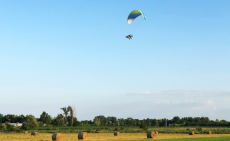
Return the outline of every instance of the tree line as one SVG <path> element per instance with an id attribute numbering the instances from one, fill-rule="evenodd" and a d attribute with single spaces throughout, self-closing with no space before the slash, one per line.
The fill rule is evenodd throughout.
<path id="1" fill-rule="evenodd" d="M 14 129 L 10 128 L 9 123 L 23 123 L 21 129 L 27 130 L 31 129 L 35 129 L 42 126 L 52 125 L 53 126 L 141 126 L 143 125 L 159 127 L 160 126 L 230 126 L 230 122 L 229 122 L 225 120 L 211 120 L 207 117 L 185 117 L 181 118 L 178 116 L 173 117 L 173 119 L 165 119 L 167 118 L 159 119 L 150 119 L 150 118 L 139 120 L 141 119 L 134 119 L 130 117 L 125 119 L 124 118 L 120 118 L 118 119 L 117 117 L 111 116 L 106 117 L 102 115 L 97 116 L 92 120 L 88 120 L 78 121 L 75 115 L 75 107 L 73 106 L 67 106 L 69 107 L 64 107 L 59 109 L 62 110 L 63 114 L 59 114 L 55 117 L 53 117 L 44 111 L 40 116 L 39 118 L 36 118 L 32 115 L 14 115 L 8 114 L 6 115 L 0 114 L 0 123 L 4 123 L 5 124 L 1 124 L 0 128 L 5 129 L 9 128 L 9 130 L 13 130 Z"/>

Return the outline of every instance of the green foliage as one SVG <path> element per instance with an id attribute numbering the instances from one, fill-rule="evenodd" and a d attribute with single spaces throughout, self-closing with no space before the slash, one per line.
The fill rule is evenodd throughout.
<path id="1" fill-rule="evenodd" d="M 125 129 L 124 128 L 122 125 L 120 128 L 121 131 Z"/>
<path id="2" fill-rule="evenodd" d="M 101 131 L 101 129 L 99 128 L 97 128 L 96 131 L 97 132 Z"/>
<path id="3" fill-rule="evenodd" d="M 25 130 L 33 129 L 37 129 L 39 126 L 37 120 L 34 116 L 31 115 L 27 115 L 25 121 L 24 123 L 23 121 L 23 124 L 21 128 Z"/>
<path id="4" fill-rule="evenodd" d="M 51 130 L 52 129 L 52 125 L 47 125 L 47 130 Z"/>
<path id="5" fill-rule="evenodd" d="M 118 131 L 118 129 L 119 128 L 115 127 L 114 131 Z"/>
<path id="6" fill-rule="evenodd" d="M 4 122 L 3 125 L 2 123 L 0 127 L 2 131 L 6 131 L 7 129 L 6 124 Z"/>
<path id="7" fill-rule="evenodd" d="M 38 121 L 39 128 L 40 127 L 41 127 L 45 124 L 41 121 Z"/>
<path id="8" fill-rule="evenodd" d="M 180 117 L 176 116 L 174 117 L 172 118 L 174 119 L 172 119 L 174 123 L 174 124 L 178 124 L 180 121 Z"/>
<path id="9" fill-rule="evenodd" d="M 6 127 L 8 131 L 13 131 L 14 126 L 11 125 L 7 122 L 5 122 Z"/>
<path id="10" fill-rule="evenodd" d="M 199 132 L 202 132 L 202 127 L 198 127 L 195 129 Z"/>
<path id="11" fill-rule="evenodd" d="M 44 110 L 43 112 L 40 116 L 39 122 L 40 121 L 41 121 L 45 124 L 50 124 L 52 119 L 50 115 L 48 115 L 48 112 L 47 114 Z"/>
<path id="12" fill-rule="evenodd" d="M 30 127 L 29 127 L 27 122 L 23 122 L 22 127 L 21 125 L 21 129 L 26 130 L 30 130 Z"/>
<path id="13" fill-rule="evenodd" d="M 79 126 L 80 124 L 80 122 L 76 120 L 78 119 L 75 117 L 74 116 L 73 122 L 73 126 Z"/>
<path id="14" fill-rule="evenodd" d="M 63 125 L 63 115 L 62 114 L 58 114 L 58 115 L 59 116 L 55 117 L 54 118 L 51 122 L 52 125 L 60 126 Z"/>
<path id="15" fill-rule="evenodd" d="M 140 127 L 142 130 L 146 132 L 148 129 L 148 127 L 146 123 L 144 122 L 143 122 Z"/>

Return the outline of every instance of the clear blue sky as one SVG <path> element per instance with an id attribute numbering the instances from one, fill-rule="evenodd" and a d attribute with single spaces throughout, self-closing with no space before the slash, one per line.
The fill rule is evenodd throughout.
<path id="1" fill-rule="evenodd" d="M 61 112 L 60 108 L 70 105 L 75 105 L 77 112 L 76 116 L 80 120 L 92 120 L 96 115 L 115 116 L 121 118 L 131 117 L 140 119 L 147 118 L 172 118 L 176 116 L 184 117 L 189 116 L 195 117 L 207 116 L 211 119 L 223 119 L 230 120 L 229 106 L 230 94 L 230 18 L 229 0 L 194 0 L 190 1 L 180 0 L 131 1 L 117 0 L 86 0 L 64 0 L 41 0 L 37 1 L 25 0 L 18 1 L 12 0 L 0 1 L 0 93 L 1 97 L 0 114 L 32 114 L 38 117 L 44 110 L 54 117 Z M 129 34 L 131 26 L 127 22 L 127 17 L 130 12 L 136 9 L 142 10 L 149 17 L 144 21 L 133 31 L 133 40 L 129 40 L 124 37 Z M 137 23 L 142 19 L 138 18 Z"/>

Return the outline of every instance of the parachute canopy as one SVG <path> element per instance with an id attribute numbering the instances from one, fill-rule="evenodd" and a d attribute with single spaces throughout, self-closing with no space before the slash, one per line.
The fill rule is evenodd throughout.
<path id="1" fill-rule="evenodd" d="M 129 15 L 127 19 L 127 21 L 130 25 L 134 19 L 141 15 L 142 15 L 143 19 L 146 19 L 146 15 L 144 15 L 144 13 L 139 10 L 133 10 Z"/>

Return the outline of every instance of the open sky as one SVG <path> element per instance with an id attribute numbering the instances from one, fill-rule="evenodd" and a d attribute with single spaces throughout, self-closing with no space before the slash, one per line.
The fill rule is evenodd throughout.
<path id="1" fill-rule="evenodd" d="M 186 117 L 190 116 L 195 117 L 205 116 L 211 119 L 225 119 L 230 121 L 230 54 L 230 0 L 151 0 L 97 0 L 41 0 L 37 1 L 25 0 L 18 1 L 14 0 L 0 0 L 0 94 L 1 98 L 0 107 L 0 114 L 31 114 L 38 118 L 44 110 L 54 117 L 63 112 L 59 109 L 73 104 L 76 108 L 78 120 L 92 120 L 97 115 L 112 116 L 123 118 L 131 117 L 140 119 L 149 118 L 171 118 L 175 116 Z M 130 12 L 136 9 L 143 11 L 148 17 L 145 21 L 138 17 L 130 26 L 127 22 L 127 18 Z M 133 40 L 128 40 L 125 36 L 129 34 L 133 27 Z M 140 22 L 140 26 L 136 23 Z"/>

